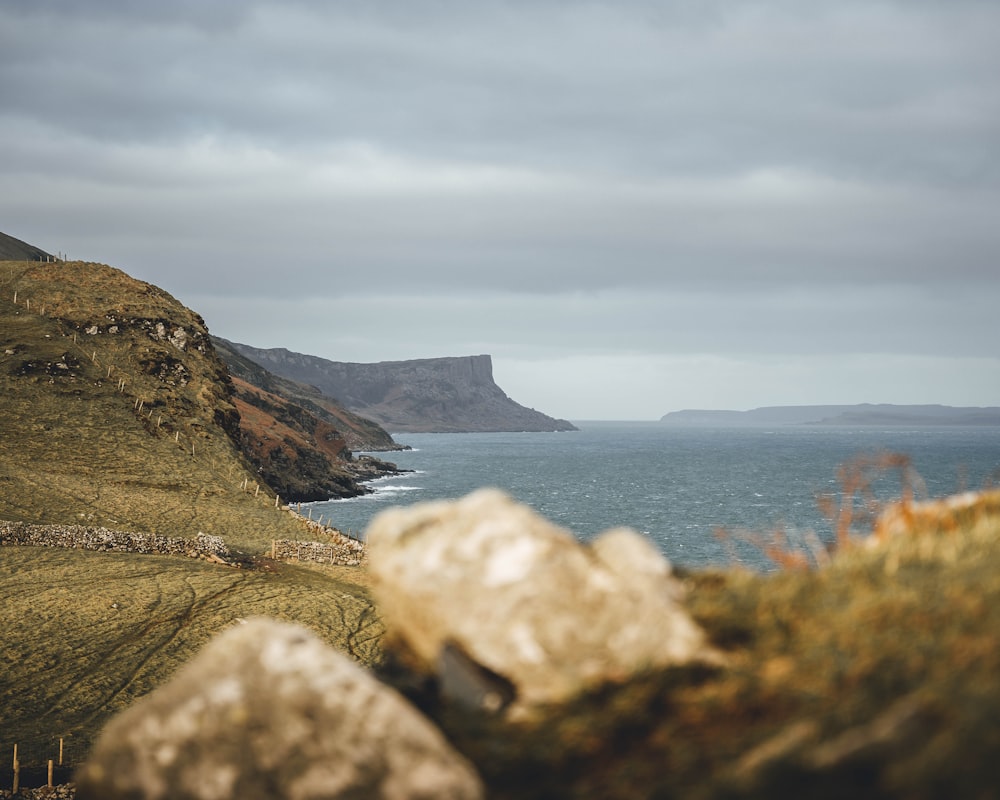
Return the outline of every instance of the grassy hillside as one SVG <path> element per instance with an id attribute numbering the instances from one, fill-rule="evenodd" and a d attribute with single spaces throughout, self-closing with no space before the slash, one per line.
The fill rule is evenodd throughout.
<path id="1" fill-rule="evenodd" d="M 99 524 L 107 527 L 186 536 L 201 532 L 223 536 L 230 545 L 251 552 L 264 552 L 272 538 L 295 538 L 304 532 L 292 518 L 274 507 L 274 494 L 264 486 L 255 498 L 253 489 L 261 480 L 239 450 L 240 426 L 227 369 L 215 354 L 202 319 L 162 291 L 103 265 L 76 262 L 39 264 L 0 261 L 0 518 L 38 522 Z"/>
<path id="2" fill-rule="evenodd" d="M 253 554 L 267 553 L 273 538 L 315 539 L 318 535 L 275 504 L 275 497 L 240 449 L 243 434 L 229 373 L 212 346 L 203 320 L 163 291 L 100 263 L 0 261 L 0 519 L 56 524 L 81 524 L 186 537 L 202 532 L 223 537 L 229 546 Z M 304 623 L 332 644 L 366 662 L 377 660 L 381 628 L 369 600 L 363 571 L 356 568 L 303 567 L 260 560 L 256 569 L 235 569 L 186 558 L 0 546 L 0 750 L 7 753 L 16 741 L 24 767 L 43 765 L 60 737 L 65 737 L 68 762 L 78 761 L 105 719 L 157 685 L 213 635 L 245 616 L 268 615 Z"/>

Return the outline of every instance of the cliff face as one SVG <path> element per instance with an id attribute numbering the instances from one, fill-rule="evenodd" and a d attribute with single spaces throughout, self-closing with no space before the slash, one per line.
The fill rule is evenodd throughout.
<path id="1" fill-rule="evenodd" d="M 369 364 L 330 361 L 319 357 L 295 353 L 282 348 L 264 349 L 233 343 L 238 352 L 278 375 L 315 386 L 325 394 L 336 398 L 351 411 L 375 421 L 390 431 L 403 432 L 542 431 L 576 430 L 572 424 L 520 405 L 507 396 L 493 380 L 491 356 L 484 355 L 383 362 Z"/>
<path id="2" fill-rule="evenodd" d="M 396 450 L 403 449 L 376 423 L 353 414 L 315 388 L 274 374 L 238 353 L 227 340 L 211 337 L 216 351 L 230 371 L 241 422 L 242 444 L 248 457 L 268 484 L 282 497 L 292 501 L 312 501 L 355 496 L 363 491 L 357 482 L 396 472 L 395 465 L 369 456 L 356 460 L 351 450 Z"/>
<path id="3" fill-rule="evenodd" d="M 335 428 L 350 451 L 387 451 L 405 449 L 393 441 L 390 434 L 374 422 L 349 411 L 335 399 L 326 395 L 314 386 L 274 374 L 256 362 L 240 354 L 233 343 L 212 335 L 212 342 L 218 354 L 228 367 L 239 392 L 240 381 L 268 394 L 276 395 L 299 406 Z"/>

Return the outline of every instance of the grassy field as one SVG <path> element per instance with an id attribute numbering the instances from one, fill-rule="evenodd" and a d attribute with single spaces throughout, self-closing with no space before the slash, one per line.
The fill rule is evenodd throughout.
<path id="1" fill-rule="evenodd" d="M 264 615 L 305 624 L 337 648 L 366 664 L 378 659 L 382 629 L 357 568 L 273 564 L 251 572 L 181 558 L 26 547 L 0 547 L 0 752 L 7 753 L 17 742 L 23 765 L 41 765 L 58 751 L 58 738 L 65 737 L 67 760 L 74 763 L 83 757 L 98 728 L 112 715 L 164 681 L 216 633 L 246 617 Z"/>

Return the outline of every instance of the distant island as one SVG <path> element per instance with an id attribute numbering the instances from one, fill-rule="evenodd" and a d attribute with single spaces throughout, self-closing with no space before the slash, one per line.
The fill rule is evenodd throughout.
<path id="1" fill-rule="evenodd" d="M 876 426 L 1000 426 L 1000 407 L 957 407 L 941 405 L 866 404 L 851 405 L 768 406 L 745 411 L 689 409 L 667 413 L 660 421 L 667 424 L 681 426 L 706 426 L 743 427 L 789 425 Z"/>

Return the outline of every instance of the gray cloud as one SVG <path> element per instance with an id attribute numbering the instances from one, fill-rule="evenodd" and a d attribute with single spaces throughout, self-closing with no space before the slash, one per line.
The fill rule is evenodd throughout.
<path id="1" fill-rule="evenodd" d="M 554 358 L 649 358 L 740 358 L 801 357 L 833 360 L 880 353 L 945 362 L 976 355 L 988 359 L 991 309 L 1000 297 L 1000 182 L 995 142 L 1000 141 L 999 7 L 993 2 L 650 2 L 293 2 L 135 4 L 105 0 L 0 6 L 0 212 L 5 232 L 47 248 L 117 265 L 198 305 L 217 333 L 263 345 L 292 345 L 333 358 L 364 360 L 437 355 L 456 346 L 487 349 L 522 366 L 509 372 L 528 380 L 531 364 Z M 968 403 L 999 402 L 1000 362 L 992 361 L 997 378 L 968 377 Z M 877 401 L 901 378 L 870 370 L 855 399 Z M 406 329 L 402 337 L 356 334 L 382 308 L 383 330 Z M 295 308 L 305 295 L 317 306 L 307 325 Z M 930 380 L 917 401 L 935 401 L 943 389 Z M 272 303 L 248 328 L 239 309 L 260 308 Z"/>

